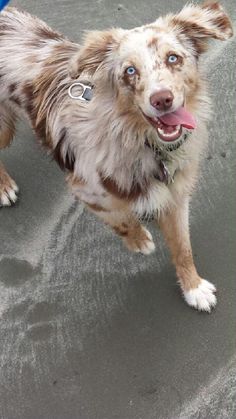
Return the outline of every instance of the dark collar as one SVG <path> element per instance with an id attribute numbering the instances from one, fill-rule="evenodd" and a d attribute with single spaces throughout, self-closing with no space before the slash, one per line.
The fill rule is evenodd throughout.
<path id="1" fill-rule="evenodd" d="M 183 137 L 177 143 L 168 145 L 164 147 L 164 152 L 171 152 L 177 150 L 188 138 L 191 134 L 190 130 L 189 132 L 184 134 Z M 154 145 L 149 142 L 147 137 L 146 136 L 145 142 L 145 146 L 146 146 L 152 150 L 155 154 L 157 156 L 163 156 L 163 150 L 157 146 Z"/>
<path id="2" fill-rule="evenodd" d="M 170 157 L 168 157 L 168 153 L 177 150 L 188 138 L 191 133 L 191 132 L 184 134 L 182 139 L 175 144 L 170 145 L 164 148 L 159 147 L 152 144 L 150 144 L 147 137 L 145 140 L 145 146 L 151 150 L 157 163 L 156 169 L 154 175 L 155 179 L 168 185 L 169 184 L 173 182 L 174 182 L 174 178 L 176 171 L 171 175 L 171 174 L 168 168 L 168 162 L 170 159 Z"/>

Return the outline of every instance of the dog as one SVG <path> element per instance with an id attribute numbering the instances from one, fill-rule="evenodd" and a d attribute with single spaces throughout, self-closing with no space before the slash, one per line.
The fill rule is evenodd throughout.
<path id="1" fill-rule="evenodd" d="M 218 1 L 199 5 L 188 4 L 178 13 L 161 17 L 152 23 L 129 30 L 117 29 L 88 32 L 81 46 L 72 42 L 37 18 L 13 8 L 8 8 L 0 14 L 0 149 L 9 146 L 15 133 L 15 124 L 18 117 L 25 116 L 29 121 L 38 139 L 66 173 L 66 180 L 74 195 L 121 237 L 128 249 L 145 254 L 151 253 L 155 247 L 151 234 L 141 223 L 143 218 L 155 218 L 169 247 L 179 283 L 185 300 L 190 306 L 209 313 L 216 303 L 215 286 L 199 276 L 193 261 L 189 230 L 189 201 L 198 179 L 198 168 L 207 143 L 207 123 L 210 113 L 210 101 L 198 57 L 206 51 L 209 38 L 225 40 L 233 35 L 231 22 Z M 2 206 L 9 206 L 17 200 L 18 187 L 1 163 L 0 168 L 0 202 Z"/>

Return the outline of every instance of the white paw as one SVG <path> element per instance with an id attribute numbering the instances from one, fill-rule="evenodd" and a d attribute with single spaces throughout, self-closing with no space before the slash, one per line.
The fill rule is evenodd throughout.
<path id="1" fill-rule="evenodd" d="M 190 291 L 183 291 L 183 294 L 187 304 L 201 311 L 205 311 L 210 312 L 212 308 L 216 305 L 217 301 L 216 296 L 213 294 L 216 292 L 216 288 L 213 284 L 206 280 L 202 279 L 201 282 L 197 288 L 189 290 Z"/>
<path id="2" fill-rule="evenodd" d="M 146 255 L 150 254 L 151 253 L 155 250 L 155 245 L 153 241 L 151 233 L 144 227 L 142 226 L 140 230 L 138 230 L 137 234 L 124 238 L 124 241 L 129 250 L 130 250 L 137 253 L 142 253 Z"/>
<path id="3" fill-rule="evenodd" d="M 155 245 L 153 241 L 151 233 L 144 227 L 143 228 L 145 231 L 147 238 L 142 242 L 139 250 L 138 251 L 146 255 L 150 254 L 151 253 L 155 250 Z"/>
<path id="4" fill-rule="evenodd" d="M 16 184 L 12 179 L 11 181 L 11 186 L 7 187 L 6 187 L 2 190 L 0 190 L 0 206 L 10 206 L 15 203 L 17 199 L 18 199 L 17 194 L 19 190 L 18 186 Z"/>

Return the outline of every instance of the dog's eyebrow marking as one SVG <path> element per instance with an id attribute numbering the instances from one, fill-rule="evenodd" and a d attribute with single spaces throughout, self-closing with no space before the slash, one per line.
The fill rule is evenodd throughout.
<path id="1" fill-rule="evenodd" d="M 156 48 L 157 50 L 158 46 L 158 38 L 155 36 L 153 36 L 149 41 L 148 39 L 147 46 L 149 48 Z"/>

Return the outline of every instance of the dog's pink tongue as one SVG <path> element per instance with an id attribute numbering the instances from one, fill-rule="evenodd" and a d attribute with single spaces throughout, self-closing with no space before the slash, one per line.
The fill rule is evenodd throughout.
<path id="1" fill-rule="evenodd" d="M 163 115 L 159 118 L 165 125 L 176 126 L 176 125 L 180 125 L 184 127 L 189 129 L 193 129 L 196 128 L 196 122 L 194 118 L 184 107 L 180 107 L 175 111 L 174 112 Z"/>

